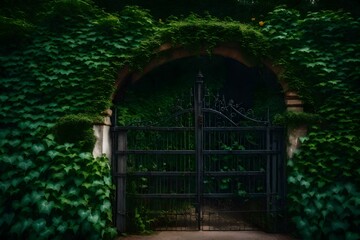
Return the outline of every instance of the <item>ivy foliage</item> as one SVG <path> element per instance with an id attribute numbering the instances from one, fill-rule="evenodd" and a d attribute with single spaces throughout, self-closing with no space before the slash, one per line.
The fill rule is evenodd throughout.
<path id="1" fill-rule="evenodd" d="M 360 140 L 360 96 L 359 91 L 360 67 L 359 20 L 342 11 L 330 11 L 310 12 L 304 16 L 294 10 L 279 7 L 270 14 L 263 31 L 269 38 L 274 48 L 274 55 L 278 58 L 278 62 L 288 68 L 287 74 L 290 85 L 298 90 L 309 108 L 321 118 L 310 125 L 308 135 L 302 139 L 302 147 L 289 163 L 290 172 L 289 177 L 289 205 L 295 225 L 304 239 L 356 239 L 360 237 L 358 230 L 360 226 L 360 204 L 359 200 L 360 192 L 360 170 L 359 166 Z"/>
<path id="2" fill-rule="evenodd" d="M 299 112 L 287 111 L 283 113 L 274 115 L 273 124 L 285 126 L 287 126 L 291 128 L 295 128 L 300 126 L 316 124 L 320 122 L 321 120 L 319 115 L 311 113 L 303 112 Z"/>
<path id="3" fill-rule="evenodd" d="M 192 14 L 187 17 L 178 19 L 174 17 L 165 22 L 159 22 L 154 29 L 151 35 L 139 44 L 125 62 L 133 69 L 140 69 L 153 58 L 157 54 L 167 54 L 167 52 L 161 53 L 156 53 L 160 46 L 165 43 L 171 44 L 174 48 L 181 47 L 191 50 L 196 54 L 198 54 L 205 49 L 210 54 L 212 49 L 223 43 L 231 43 L 235 46 L 242 49 L 244 52 L 253 58 L 254 62 L 258 61 L 263 57 L 267 55 L 269 47 L 268 41 L 264 37 L 259 30 L 249 25 L 240 23 L 231 19 L 221 20 L 211 16 L 201 17 L 195 14 Z"/>
<path id="4" fill-rule="evenodd" d="M 5 16 L 0 16 L 0 43 L 5 44 L 5 43 L 13 41 L 18 42 L 25 42 L 29 36 L 34 27 L 33 25 L 23 20 L 19 19 L 10 18 Z"/>
<path id="5" fill-rule="evenodd" d="M 112 195 L 112 186 L 108 159 L 104 158 L 94 159 L 90 153 L 82 153 L 71 144 L 67 143 L 61 145 L 54 141 L 54 135 L 47 135 L 42 139 L 36 138 L 19 130 L 10 131 L 2 130 L 0 146 L 1 155 L 0 160 L 2 165 L 1 172 L 0 193 L 1 191 L 0 206 L 1 215 L 0 224 L 0 237 L 7 239 L 63 239 L 67 237 L 73 238 L 104 239 L 113 237 L 115 233 L 111 225 L 112 218 L 111 209 Z"/>
<path id="6" fill-rule="evenodd" d="M 66 115 L 59 119 L 54 128 L 55 138 L 58 143 L 62 144 L 69 143 L 73 143 L 84 152 L 91 152 L 95 144 L 96 140 L 93 129 L 94 119 L 88 116 L 80 115 Z"/>
<path id="7" fill-rule="evenodd" d="M 139 27 L 143 22 L 141 15 L 147 16 L 147 12 L 134 7 L 125 9 L 121 16 L 110 15 L 98 9 L 89 7 L 86 1 L 64 1 L 58 1 L 42 14 L 43 20 L 32 26 L 32 31 L 26 31 L 26 41 L 12 42 L 11 38 L 2 38 L 0 65 L 0 128 L 1 182 L 0 213 L 2 217 L 0 223 L 0 237 L 6 239 L 65 239 L 112 239 L 116 233 L 112 221 L 113 188 L 107 158 L 93 158 L 90 153 L 94 142 L 92 124 L 99 121 L 103 111 L 111 106 L 111 98 L 116 74 L 120 67 L 119 59 L 143 38 L 143 33 L 150 30 Z M 130 27 L 139 24 L 135 29 Z"/>

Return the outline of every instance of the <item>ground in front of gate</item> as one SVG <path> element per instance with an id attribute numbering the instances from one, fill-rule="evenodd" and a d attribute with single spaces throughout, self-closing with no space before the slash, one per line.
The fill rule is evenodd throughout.
<path id="1" fill-rule="evenodd" d="M 271 234 L 259 231 L 162 231 L 160 232 L 154 232 L 153 234 L 144 236 L 136 235 L 122 236 L 117 238 L 116 240 L 240 240 L 294 240 L 296 239 L 286 235 L 280 234 Z"/>

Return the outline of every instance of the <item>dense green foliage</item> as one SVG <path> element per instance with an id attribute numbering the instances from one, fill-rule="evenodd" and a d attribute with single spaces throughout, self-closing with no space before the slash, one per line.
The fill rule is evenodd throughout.
<path id="1" fill-rule="evenodd" d="M 359 34 L 360 30 L 359 20 L 342 11 L 325 11 L 309 13 L 305 16 L 300 16 L 299 12 L 289 9 L 279 8 L 270 14 L 268 23 L 263 31 L 269 36 L 278 55 L 279 62 L 288 68 L 289 83 L 302 94 L 309 108 L 321 118 L 309 126 L 309 132 L 306 138 L 302 139 L 302 148 L 289 162 L 290 171 L 289 178 L 289 205 L 294 221 L 302 237 L 306 239 L 358 239 L 360 224 L 359 198 L 360 194 L 359 184 L 360 180 L 359 156 L 360 152 L 360 99 L 359 88 L 360 70 L 359 66 L 360 56 Z"/>
<path id="2" fill-rule="evenodd" d="M 336 10 L 342 8 L 348 11 L 359 13 L 360 5 L 358 1 L 354 0 L 338 1 L 340 0 L 225 0 L 174 0 L 170 1 L 166 0 L 154 0 L 150 1 L 146 0 L 123 0 L 119 1 L 109 0 L 94 0 L 95 3 L 101 7 L 104 7 L 107 11 L 114 12 L 121 10 L 124 6 L 131 5 L 136 5 L 150 10 L 151 14 L 156 18 L 165 20 L 170 16 L 185 16 L 194 13 L 202 15 L 206 15 L 208 13 L 219 18 L 230 17 L 237 20 L 246 21 L 253 17 L 261 18 L 278 5 L 285 4 L 291 8 L 295 8 L 304 12 L 311 10 L 314 11 L 320 9 L 334 9 Z"/>
<path id="3" fill-rule="evenodd" d="M 81 238 L 92 239 L 109 238 L 114 235 L 114 231 L 111 227 L 112 216 L 111 212 L 112 186 L 108 159 L 104 158 L 94 159 L 90 153 L 82 153 L 71 144 L 66 143 L 61 145 L 54 141 L 54 135 L 48 135 L 41 139 L 36 138 L 30 133 L 26 133 L 27 129 L 20 129 L 10 131 L 2 129 L 0 146 L 1 156 L 1 178 L 0 186 L 1 196 L 0 203 L 1 207 L 0 236 L 4 239 L 48 239 Z"/>
<path id="4" fill-rule="evenodd" d="M 118 14 L 108 14 L 87 0 L 58 0 L 51 2 L 33 1 L 38 12 L 30 7 L 27 1 L 22 1 L 14 11 L 2 7 L 0 21 L 0 122 L 0 192 L 0 237 L 13 239 L 84 238 L 95 239 L 112 237 L 111 196 L 112 187 L 107 158 L 94 159 L 89 152 L 93 137 L 83 139 L 86 144 L 79 139 L 60 138 L 52 135 L 55 126 L 75 125 L 83 121 L 83 136 L 91 135 L 91 125 L 88 119 L 81 118 L 73 121 L 78 114 L 99 118 L 103 110 L 111 106 L 111 96 L 117 72 L 126 65 L 137 69 L 143 67 L 154 55 L 154 50 L 165 42 L 184 46 L 197 52 L 204 44 L 209 49 L 222 42 L 234 42 L 246 50 L 258 60 L 265 56 L 273 56 L 274 60 L 286 69 L 284 77 L 288 79 L 291 88 L 297 90 L 305 100 L 307 109 L 318 116 L 310 127 L 308 136 L 304 138 L 301 151 L 290 161 L 289 191 L 291 213 L 295 224 L 301 235 L 307 239 L 357 239 L 360 222 L 359 181 L 360 171 L 358 162 L 360 129 L 359 62 L 359 20 L 342 11 L 325 11 L 309 13 L 305 15 L 293 10 L 282 8 L 275 9 L 265 22 L 265 27 L 244 25 L 232 20 L 220 20 L 210 16 L 200 17 L 194 14 L 186 18 L 156 22 L 148 12 L 137 7 L 122 8 Z M 297 117 L 285 115 L 289 119 Z"/>
<path id="5" fill-rule="evenodd" d="M 301 126 L 306 126 L 311 125 L 320 121 L 320 116 L 316 114 L 304 112 L 299 112 L 287 111 L 283 113 L 274 115 L 273 124 L 278 125 L 287 126 L 290 128 L 295 128 Z"/>
<path id="6" fill-rule="evenodd" d="M 67 115 L 59 119 L 59 120 L 54 128 L 55 138 L 58 143 L 62 144 L 69 143 L 73 143 L 84 152 L 91 152 L 95 144 L 96 140 L 93 129 L 94 119 L 88 116 L 80 115 Z"/>
<path id="7" fill-rule="evenodd" d="M 35 27 L 32 32 L 27 31 L 26 42 L 13 42 L 8 36 L 6 45 L 2 45 L 0 62 L 1 70 L 0 102 L 1 128 L 1 185 L 0 232 L 1 238 L 14 239 L 84 238 L 89 239 L 112 238 L 115 234 L 112 223 L 112 186 L 107 158 L 94 159 L 87 151 L 92 150 L 94 139 L 92 132 L 92 121 L 77 114 L 85 113 L 93 119 L 101 118 L 101 112 L 111 106 L 110 96 L 113 90 L 117 62 L 112 59 L 123 50 L 126 44 L 132 41 L 132 37 L 127 39 L 125 30 L 117 29 L 116 34 L 112 34 L 113 29 L 106 23 L 116 21 L 116 26 L 124 26 L 117 17 L 108 15 L 97 9 L 88 9 L 79 3 L 77 12 L 65 11 L 64 8 L 73 9 L 74 1 L 67 5 L 54 5 L 50 12 L 44 14 L 46 21 Z M 56 143 L 53 135 L 47 136 L 56 124 Z M 70 136 L 83 137 L 85 139 L 71 139 Z M 13 24 L 12 21 L 3 24 Z M 125 12 L 123 18 L 127 17 Z"/>

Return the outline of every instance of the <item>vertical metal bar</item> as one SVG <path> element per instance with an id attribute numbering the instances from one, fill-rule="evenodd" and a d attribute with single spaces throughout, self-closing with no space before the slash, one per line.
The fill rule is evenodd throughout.
<path id="1" fill-rule="evenodd" d="M 115 152 L 117 145 L 118 139 L 116 133 L 117 132 L 112 131 L 111 147 L 112 151 L 111 161 L 112 159 L 111 165 L 112 175 L 114 176 L 116 172 L 116 157 Z M 111 115 L 111 120 L 112 126 L 114 129 L 117 125 L 117 107 L 114 107 L 112 117 Z"/>
<path id="2" fill-rule="evenodd" d="M 266 171 L 266 199 L 267 199 L 266 203 L 266 207 L 268 214 L 270 211 L 270 205 L 271 181 L 271 173 L 270 175 L 271 167 L 271 156 L 268 154 L 267 153 L 266 160 L 266 166 L 267 164 Z M 267 126 L 266 131 L 266 150 L 270 150 L 270 130 L 269 126 Z"/>
<path id="3" fill-rule="evenodd" d="M 116 226 L 119 232 L 125 232 L 126 228 L 126 179 L 125 175 L 126 173 L 127 155 L 125 154 L 121 154 L 123 155 L 118 155 L 117 160 L 117 164 L 116 170 L 119 175 L 117 178 L 117 201 L 116 205 L 117 207 L 116 222 Z M 127 148 L 127 131 L 121 130 L 123 131 L 119 131 L 118 136 L 117 149 L 120 151 L 125 151 Z"/>
<path id="4" fill-rule="evenodd" d="M 276 155 L 272 155 L 271 160 L 272 175 L 271 176 L 272 187 L 271 188 L 273 193 L 271 198 L 272 206 L 272 210 L 278 210 L 278 201 L 276 201 L 277 198 L 278 197 L 273 194 L 279 194 L 278 187 L 277 189 L 278 177 L 278 166 L 279 156 L 277 153 Z M 278 148 L 277 144 L 277 140 L 274 132 L 272 130 L 271 135 L 272 149 L 275 150 L 279 149 Z"/>
<path id="5" fill-rule="evenodd" d="M 196 186 L 197 184 L 197 218 L 198 230 L 202 229 L 201 228 L 202 205 L 203 171 L 203 161 L 202 157 L 203 149 L 203 114 L 202 109 L 203 103 L 202 105 L 203 99 L 203 76 L 200 71 L 196 79 L 195 83 L 194 92 L 194 102 L 195 124 L 195 134 L 196 142 L 195 146 L 196 150 L 196 163 L 197 181 Z"/>
<path id="6" fill-rule="evenodd" d="M 266 194 L 267 202 L 266 206 L 267 210 L 267 221 L 269 221 L 270 211 L 270 204 L 272 204 L 271 199 L 271 191 L 272 193 L 271 186 L 272 188 L 271 181 L 271 158 L 270 154 L 267 154 L 266 161 L 267 161 L 266 176 Z M 266 134 L 266 150 L 270 150 L 271 146 L 270 145 L 270 119 L 269 108 L 267 109 Z"/>
<path id="7" fill-rule="evenodd" d="M 287 200 L 286 196 L 287 194 L 286 175 L 285 157 L 284 152 L 285 147 L 284 140 L 286 135 L 285 134 L 284 129 L 281 129 L 280 142 L 279 155 L 280 153 L 280 167 L 281 165 L 280 171 L 281 177 L 280 175 L 281 192 L 281 196 L 282 200 L 281 204 L 281 212 L 285 213 L 284 214 L 284 217 L 281 225 L 282 229 L 286 229 L 288 225 L 287 224 L 287 214 L 286 210 Z"/>
<path id="8" fill-rule="evenodd" d="M 116 163 L 117 157 L 115 153 L 116 149 L 117 137 L 115 130 L 111 132 L 112 139 L 111 137 L 112 143 L 111 141 L 112 146 L 111 147 L 112 151 L 111 160 L 111 173 L 113 177 L 113 182 L 117 184 L 117 180 L 116 173 L 117 168 Z M 114 207 L 112 212 L 113 214 L 112 219 L 115 224 L 116 224 L 117 214 L 117 207 Z M 115 199 L 114 206 L 117 206 L 118 197 L 119 196 L 115 195 Z M 113 123 L 115 123 L 114 120 Z M 117 194 L 117 193 L 118 192 L 114 193 Z"/>

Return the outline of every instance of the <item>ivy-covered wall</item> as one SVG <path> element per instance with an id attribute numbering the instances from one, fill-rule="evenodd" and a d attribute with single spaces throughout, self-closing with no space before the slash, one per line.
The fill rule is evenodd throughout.
<path id="1" fill-rule="evenodd" d="M 360 147 L 360 87 L 359 83 L 360 75 L 360 48 L 359 39 L 360 27 L 359 18 L 354 18 L 348 13 L 341 11 L 330 11 L 310 12 L 302 16 L 298 11 L 279 7 L 269 14 L 267 23 L 262 32 L 268 37 L 272 44 L 274 56 L 280 59 L 279 64 L 287 67 L 291 85 L 298 90 L 306 104 L 306 110 L 314 114 L 305 117 L 311 122 L 308 126 L 308 135 L 301 139 L 302 145 L 301 150 L 288 161 L 288 174 L 289 208 L 293 222 L 302 238 L 307 239 L 358 239 L 360 226 L 360 169 L 359 165 Z M 283 119 L 298 121 L 296 115 L 286 114 Z"/>
<path id="2" fill-rule="evenodd" d="M 110 172 L 109 160 L 105 157 L 95 158 L 90 154 L 94 143 L 92 125 L 103 121 L 102 112 L 111 106 L 111 97 L 117 72 L 123 63 L 121 58 L 131 54 L 131 49 L 153 28 L 152 21 L 146 12 L 132 8 L 123 11 L 120 18 L 106 13 L 81 1 L 57 1 L 39 24 L 30 27 L 19 22 L 10 21 L 6 18 L 0 18 L 4 44 L 1 45 L 0 69 L 0 165 L 0 239 L 112 239 L 116 233 L 112 221 L 112 208 L 114 193 Z M 20 33 L 13 37 L 11 30 L 16 27 Z M 21 36 L 21 41 L 15 41 Z"/>
<path id="3" fill-rule="evenodd" d="M 289 194 L 291 215 L 298 233 L 305 238 L 340 238 L 355 239 L 359 237 L 359 174 L 359 99 L 359 20 L 343 12 L 324 11 L 303 16 L 293 10 L 278 7 L 260 27 L 257 20 L 244 24 L 231 20 L 220 20 L 210 16 L 203 18 L 192 15 L 184 19 L 175 19 L 165 22 L 154 20 L 148 12 L 137 7 L 126 7 L 118 14 L 110 14 L 84 1 L 72 1 L 60 0 L 53 3 L 37 23 L 31 24 L 5 17 L 0 17 L 1 38 L 0 77 L 0 159 L 1 165 L 0 180 L 0 237 L 13 239 L 84 238 L 91 239 L 112 238 L 115 233 L 112 223 L 112 210 L 113 190 L 107 158 L 95 158 L 88 152 L 92 139 L 71 139 L 62 134 L 73 130 L 74 135 L 87 137 L 91 131 L 89 122 L 98 123 L 102 121 L 103 111 L 112 105 L 111 98 L 118 72 L 126 66 L 131 70 L 139 70 L 154 57 L 154 51 L 165 42 L 180 45 L 195 51 L 204 46 L 210 49 L 223 42 L 235 42 L 258 58 L 269 57 L 287 70 L 283 77 L 288 80 L 291 88 L 299 92 L 306 104 L 307 110 L 318 115 L 319 119 L 309 126 L 309 134 L 303 141 L 303 148 L 289 163 Z"/>

